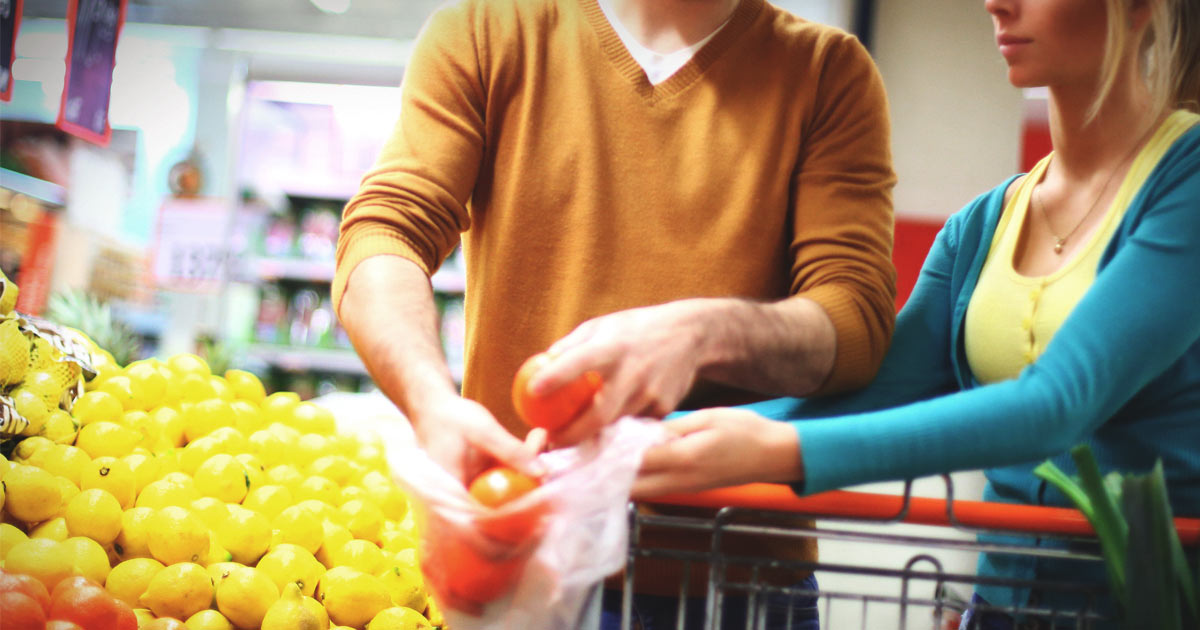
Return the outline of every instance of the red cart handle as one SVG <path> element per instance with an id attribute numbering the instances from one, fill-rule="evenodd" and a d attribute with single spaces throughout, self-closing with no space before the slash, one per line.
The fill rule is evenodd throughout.
<path id="1" fill-rule="evenodd" d="M 824 517 L 876 520 L 897 520 L 908 523 L 1079 536 L 1094 536 L 1094 530 L 1080 511 L 1072 508 L 1024 505 L 962 500 L 947 501 L 943 499 L 836 490 L 804 497 L 798 496 L 787 485 L 758 483 L 705 491 L 694 494 L 673 494 L 655 498 L 652 503 L 720 509 L 726 507 L 792 512 Z M 1183 544 L 1190 546 L 1200 544 L 1200 518 L 1175 518 L 1175 524 Z"/>

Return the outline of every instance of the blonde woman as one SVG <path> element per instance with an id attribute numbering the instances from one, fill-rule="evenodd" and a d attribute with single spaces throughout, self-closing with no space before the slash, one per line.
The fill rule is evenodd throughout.
<path id="1" fill-rule="evenodd" d="M 870 481 L 907 478 L 964 469 L 987 468 L 986 500 L 1067 506 L 1068 500 L 1031 474 L 1032 467 L 1049 456 L 1064 470 L 1073 471 L 1067 450 L 1088 441 L 1104 470 L 1145 471 L 1161 457 L 1176 514 L 1200 514 L 1200 208 L 1200 4 L 1193 0 L 986 0 L 1012 85 L 1048 88 L 1053 152 L 1025 175 L 1015 177 L 983 195 L 947 221 L 926 260 L 918 285 L 899 317 L 894 340 L 876 381 L 859 394 L 833 399 L 781 399 L 744 408 L 704 410 L 666 423 L 678 438 L 647 454 L 635 492 L 639 497 L 761 480 L 795 482 L 798 491 L 810 493 Z M 1068 562 L 982 554 L 979 573 L 1005 579 L 1104 579 Z M 981 585 L 976 595 L 996 606 L 1029 605 L 1030 589 Z M 1012 627 L 1013 619 L 993 612 L 967 621 L 974 628 Z M 1040 606 L 1070 609 L 1082 602 L 1041 599 Z"/>

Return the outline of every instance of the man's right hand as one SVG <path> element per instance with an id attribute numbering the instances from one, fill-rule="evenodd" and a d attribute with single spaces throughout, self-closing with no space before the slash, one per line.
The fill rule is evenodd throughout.
<path id="1" fill-rule="evenodd" d="M 498 463 L 509 466 L 525 474 L 537 477 L 544 473 L 535 458 L 545 445 L 546 435 L 543 429 L 532 430 L 524 442 L 506 431 L 486 408 L 474 401 L 457 396 L 446 396 L 425 408 L 420 417 L 412 419 L 418 440 L 429 456 L 466 485 L 480 473 Z"/>

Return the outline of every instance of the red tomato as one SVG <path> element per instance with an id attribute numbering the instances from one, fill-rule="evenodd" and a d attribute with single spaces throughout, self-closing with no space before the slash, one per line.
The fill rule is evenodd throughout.
<path id="1" fill-rule="evenodd" d="M 137 620 L 131 608 L 117 599 L 95 583 L 81 576 L 75 576 L 61 581 L 52 592 L 49 618 L 74 622 L 86 630 L 137 630 Z"/>
<path id="2" fill-rule="evenodd" d="M 55 619 L 48 621 L 45 627 L 45 630 L 86 630 L 77 624 L 71 621 Z"/>
<path id="3" fill-rule="evenodd" d="M 524 566 L 525 557 L 497 561 L 487 558 L 475 549 L 466 541 L 454 536 L 442 536 L 431 539 L 420 556 L 422 569 L 429 584 L 446 601 L 454 602 L 457 607 L 466 604 L 485 604 L 507 593 L 515 584 Z"/>
<path id="4" fill-rule="evenodd" d="M 496 508 L 525 494 L 537 488 L 539 484 L 536 480 L 508 467 L 496 466 L 482 473 L 473 480 L 469 487 L 469 493 L 484 506 L 491 508 Z"/>
<path id="5" fill-rule="evenodd" d="M 45 613 L 49 611 L 50 597 L 49 593 L 41 581 L 31 576 L 17 573 L 9 573 L 0 568 L 0 593 L 15 592 L 20 592 L 25 594 L 37 601 Z"/>
<path id="6" fill-rule="evenodd" d="M 46 619 L 46 613 L 36 600 L 22 592 L 12 591 L 0 593 L 0 619 L 5 630 L 44 630 Z"/>
<path id="7" fill-rule="evenodd" d="M 529 391 L 528 384 L 534 375 L 550 361 L 550 356 L 546 353 L 540 353 L 532 356 L 522 365 L 515 376 L 512 393 L 513 403 L 520 418 L 531 427 L 541 427 L 550 432 L 556 431 L 570 423 L 591 404 L 594 396 L 602 384 L 602 378 L 598 373 L 591 371 L 585 373 L 576 379 L 543 396 L 537 396 Z"/>
<path id="8" fill-rule="evenodd" d="M 537 480 L 522 474 L 510 468 L 501 466 L 487 470 L 480 474 L 469 486 L 469 493 L 484 506 L 490 508 L 497 508 L 537 488 L 540 484 Z M 528 540 L 538 527 L 546 508 L 546 505 L 535 505 L 526 509 L 501 515 L 489 515 L 477 521 L 477 525 L 483 533 L 491 538 L 516 545 Z"/>

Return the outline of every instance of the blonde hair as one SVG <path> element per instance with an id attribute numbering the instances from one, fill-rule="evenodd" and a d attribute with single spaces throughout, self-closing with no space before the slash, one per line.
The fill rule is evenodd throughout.
<path id="1" fill-rule="evenodd" d="M 1156 111 L 1179 108 L 1200 112 L 1200 0 L 1146 0 L 1151 2 L 1151 16 L 1141 43 L 1140 67 L 1151 93 L 1152 103 Z M 1095 116 L 1101 105 L 1113 88 L 1120 69 L 1119 65 L 1131 43 L 1126 18 L 1136 0 L 1106 0 L 1108 19 L 1104 59 L 1102 64 L 1100 88 L 1089 112 L 1089 118 Z"/>

